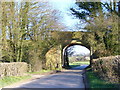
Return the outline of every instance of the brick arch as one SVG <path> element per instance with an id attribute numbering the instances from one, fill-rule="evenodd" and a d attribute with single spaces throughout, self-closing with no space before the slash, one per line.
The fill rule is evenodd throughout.
<path id="1" fill-rule="evenodd" d="M 71 46 L 78 45 L 83 46 L 90 50 L 90 64 L 91 62 L 92 56 L 91 58 L 92 54 L 92 51 L 90 46 L 82 43 L 83 42 L 74 42 L 76 43 L 71 43 L 67 45 L 64 47 L 63 46 L 62 55 L 62 60 L 63 64 L 62 62 L 63 66 L 62 64 L 63 68 L 71 67 L 69 65 L 69 61 L 67 55 L 67 51 L 66 53 L 67 48 L 69 48 Z"/>

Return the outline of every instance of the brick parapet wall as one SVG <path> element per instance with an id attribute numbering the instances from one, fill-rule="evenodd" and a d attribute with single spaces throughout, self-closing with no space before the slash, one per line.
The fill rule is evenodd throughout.
<path id="1" fill-rule="evenodd" d="M 46 69 L 52 69 L 50 70 L 61 69 L 62 67 L 62 65 L 61 60 L 62 62 L 61 57 L 61 46 L 57 46 L 52 48 L 46 53 Z"/>

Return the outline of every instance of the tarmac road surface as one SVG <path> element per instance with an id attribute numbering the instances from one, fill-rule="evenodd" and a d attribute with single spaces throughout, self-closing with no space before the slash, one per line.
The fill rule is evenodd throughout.
<path id="1" fill-rule="evenodd" d="M 83 80 L 83 76 L 82 78 L 83 69 L 87 66 L 85 65 L 82 66 L 80 66 L 67 70 L 65 70 L 56 74 L 47 75 L 43 76 L 38 76 L 38 78 L 31 81 L 26 82 L 22 83 L 21 83 L 18 85 L 12 85 L 4 88 L 85 88 L 85 87 Z"/>

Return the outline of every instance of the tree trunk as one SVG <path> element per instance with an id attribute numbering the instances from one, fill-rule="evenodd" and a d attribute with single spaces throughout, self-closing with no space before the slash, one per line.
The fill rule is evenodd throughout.
<path id="1" fill-rule="evenodd" d="M 90 66 L 89 64 L 90 68 L 92 66 L 93 58 L 93 49 L 94 48 L 90 47 Z"/>
<path id="2" fill-rule="evenodd" d="M 120 18 L 120 0 L 118 3 L 118 12 Z"/>

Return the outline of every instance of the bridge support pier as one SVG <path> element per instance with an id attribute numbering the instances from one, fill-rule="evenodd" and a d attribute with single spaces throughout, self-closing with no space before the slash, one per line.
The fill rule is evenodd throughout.
<path id="1" fill-rule="evenodd" d="M 66 68 L 70 68 L 69 64 L 68 55 L 67 51 L 64 51 L 63 54 L 62 58 L 63 56 L 63 66 L 61 67 Z"/>

